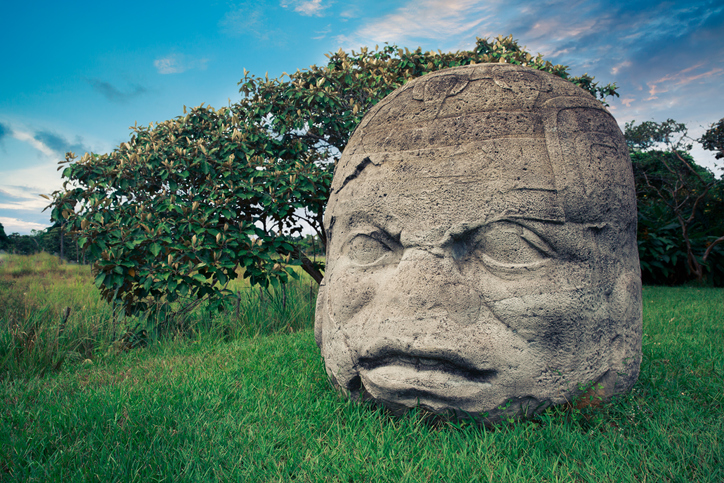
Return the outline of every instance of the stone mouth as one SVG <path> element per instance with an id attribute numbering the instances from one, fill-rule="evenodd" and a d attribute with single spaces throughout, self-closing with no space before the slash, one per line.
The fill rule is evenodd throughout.
<path id="1" fill-rule="evenodd" d="M 497 371 L 492 369 L 481 369 L 457 354 L 447 354 L 443 357 L 438 354 L 412 353 L 394 351 L 359 358 L 359 366 L 369 372 L 384 367 L 398 367 L 407 371 L 413 369 L 422 376 L 426 373 L 448 374 L 451 379 L 462 379 L 477 383 L 489 383 L 497 375 Z"/>

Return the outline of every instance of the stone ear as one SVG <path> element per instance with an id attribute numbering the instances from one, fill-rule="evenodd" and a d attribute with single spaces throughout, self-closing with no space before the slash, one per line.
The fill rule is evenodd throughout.
<path id="1" fill-rule="evenodd" d="M 412 96 L 414 100 L 423 101 L 424 101 L 425 88 L 425 84 L 421 82 L 417 82 L 413 88 L 413 92 Z"/>
<path id="2" fill-rule="evenodd" d="M 456 82 L 454 86 L 453 86 L 447 96 L 454 96 L 462 92 L 469 83 L 468 77 L 460 76 L 456 76 Z"/>
<path id="3" fill-rule="evenodd" d="M 315 319 L 314 334 L 316 343 L 319 348 L 322 349 L 322 341 L 324 320 L 326 312 L 326 286 L 324 278 L 319 287 L 315 313 Z"/>

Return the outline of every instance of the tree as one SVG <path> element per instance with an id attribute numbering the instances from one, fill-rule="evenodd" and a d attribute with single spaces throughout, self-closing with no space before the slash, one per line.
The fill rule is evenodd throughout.
<path id="1" fill-rule="evenodd" d="M 40 242 L 40 236 L 41 232 L 32 229 L 31 235 L 21 235 L 18 233 L 11 233 L 9 236 L 9 249 L 11 253 L 22 255 L 31 255 L 41 251 Z"/>
<path id="2" fill-rule="evenodd" d="M 649 121 L 637 124 L 633 121 L 626 124 L 624 133 L 631 153 L 637 189 L 639 217 L 639 248 L 644 274 L 659 270 L 668 278 L 673 275 L 681 252 L 685 258 L 688 271 L 701 283 L 704 278 L 710 256 L 724 240 L 724 224 L 722 220 L 724 209 L 721 198 L 722 184 L 709 170 L 696 164 L 689 153 L 692 147 L 686 126 L 669 119 L 660 123 Z M 681 243 L 669 233 L 675 228 L 679 230 Z M 665 149 L 654 149 L 662 145 Z"/>
<path id="3" fill-rule="evenodd" d="M 195 302 L 208 297 L 218 301 L 226 292 L 225 285 L 237 276 L 239 267 L 252 284 L 276 284 L 287 281 L 294 265 L 300 266 L 316 280 L 321 282 L 323 265 L 310 261 L 297 241 L 306 224 L 326 246 L 322 220 L 335 163 L 365 112 L 390 92 L 411 79 L 443 68 L 487 62 L 504 62 L 531 66 L 570 80 L 602 100 L 616 94 L 616 85 L 598 86 L 592 76 L 569 77 L 568 68 L 531 55 L 510 36 L 493 40 L 478 39 L 474 50 L 451 53 L 411 51 L 391 45 L 349 54 L 341 50 L 328 56 L 330 62 L 275 79 L 256 77 L 245 71 L 240 83 L 241 101 L 223 109 L 199 106 L 172 120 L 145 127 L 134 126 L 132 138 L 108 154 L 65 155 L 64 190 L 52 193 L 52 217 L 78 236 L 81 247 L 98 259 L 94 266 L 97 284 L 106 300 L 121 299 L 127 311 L 144 310 L 162 298 L 170 302 L 184 296 Z"/>
<path id="4" fill-rule="evenodd" d="M 716 159 L 724 158 L 724 117 L 711 126 L 699 140 L 705 150 L 716 151 L 715 156 Z"/>
<path id="5" fill-rule="evenodd" d="M 57 221 L 54 225 L 45 229 L 40 236 L 40 245 L 43 251 L 52 254 L 57 254 L 61 259 L 68 260 L 74 260 L 79 263 L 81 260 L 76 237 L 68 235 L 65 231 L 63 226 Z"/>
<path id="6" fill-rule="evenodd" d="M 10 240 L 8 236 L 6 234 L 4 230 L 4 226 L 0 222 L 0 250 L 7 250 L 9 246 Z"/>
<path id="7" fill-rule="evenodd" d="M 297 216 L 296 210 L 305 206 L 299 199 L 313 199 L 328 191 L 324 174 L 328 167 L 305 155 L 299 142 L 288 149 L 278 148 L 279 141 L 264 133 L 261 127 L 240 122 L 230 109 L 216 110 L 200 107 L 192 110 L 184 117 L 147 127 L 137 127 L 130 142 L 106 155 L 85 154 L 80 160 L 65 168 L 63 175 L 77 183 L 78 187 L 54 195 L 53 219 L 63 219 L 79 237 L 80 246 L 90 251 L 91 258 L 99 258 L 94 265 L 97 285 L 106 300 L 120 299 L 128 312 L 147 310 L 155 300 L 175 301 L 180 297 L 191 297 L 195 302 L 211 295 L 224 295 L 226 284 L 237 276 L 237 268 L 241 266 L 252 283 L 266 284 L 283 282 L 293 271 L 281 262 L 293 263 L 303 258 L 288 241 L 291 221 Z M 273 160 L 266 155 L 267 151 L 277 154 Z M 71 162 L 75 156 L 69 152 L 66 161 Z"/>

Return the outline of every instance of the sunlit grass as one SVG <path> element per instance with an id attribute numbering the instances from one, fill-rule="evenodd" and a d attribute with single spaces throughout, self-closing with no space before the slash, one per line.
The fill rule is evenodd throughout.
<path id="1" fill-rule="evenodd" d="M 202 337 L 229 341 L 235 338 L 304 330 L 312 327 L 317 286 L 309 277 L 303 275 L 278 289 L 251 288 L 241 277 L 228 285 L 235 295 L 228 300 L 221 312 L 210 311 L 204 303 L 182 316 L 161 314 L 133 317 L 124 316 L 121 310 L 102 300 L 93 284 L 90 267 L 59 263 L 58 258 L 45 254 L 30 256 L 5 256 L 0 266 L 0 378 L 32 377 L 59 370 L 63 365 L 80 363 L 156 342 L 159 338 Z"/>

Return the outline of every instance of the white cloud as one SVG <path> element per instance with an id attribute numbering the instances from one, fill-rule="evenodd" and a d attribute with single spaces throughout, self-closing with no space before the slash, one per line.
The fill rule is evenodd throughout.
<path id="1" fill-rule="evenodd" d="M 41 198 L 40 194 L 48 194 L 62 187 L 61 173 L 56 170 L 57 162 L 49 159 L 47 162 L 31 167 L 5 171 L 2 174 L 2 184 L 0 184 L 0 193 L 4 202 L 9 202 L 8 197 L 12 198 L 13 207 L 3 206 L 2 209 L 20 209 L 37 210 L 38 207 L 43 208 L 48 204 L 45 199 Z"/>
<path id="2" fill-rule="evenodd" d="M 278 8 L 266 9 L 258 3 L 243 2 L 232 10 L 226 13 L 218 24 L 220 32 L 229 37 L 236 37 L 251 36 L 270 45 L 274 45 L 278 46 L 285 45 L 287 41 L 287 32 L 280 28 L 279 24 L 273 17 L 278 12 Z M 271 16 L 272 20 L 267 17 L 267 13 Z"/>
<path id="3" fill-rule="evenodd" d="M 204 58 L 198 59 L 189 58 L 182 54 L 172 54 L 155 60 L 154 61 L 154 66 L 160 74 L 172 74 L 181 73 L 188 70 L 193 69 L 205 70 L 209 59 Z"/>
<path id="4" fill-rule="evenodd" d="M 262 37 L 262 26 L 264 22 L 263 11 L 258 7 L 249 7 L 245 5 L 226 13 L 223 19 L 219 22 L 219 26 L 222 33 L 233 37 L 250 34 L 258 37 Z"/>
<path id="5" fill-rule="evenodd" d="M 564 40 L 569 41 L 580 37 L 583 35 L 590 33 L 591 29 L 596 25 L 596 21 L 591 19 L 580 19 L 576 22 L 572 22 L 559 19 L 549 18 L 535 23 L 528 31 L 525 36 L 529 38 L 554 40 L 559 41 Z"/>
<path id="6" fill-rule="evenodd" d="M 362 45 L 385 42 L 402 43 L 414 38 L 421 38 L 439 40 L 455 39 L 465 35 L 473 35 L 476 28 L 492 17 L 494 2 L 481 2 L 477 0 L 422 0 L 420 1 L 411 1 L 391 14 L 370 21 L 349 36 L 338 36 L 337 39 L 343 48 L 356 48 Z"/>
<path id="7" fill-rule="evenodd" d="M 355 6 L 352 6 L 340 13 L 340 16 L 344 22 L 351 18 L 356 18 L 360 16 L 360 11 L 359 7 Z"/>
<path id="8" fill-rule="evenodd" d="M 7 185 L 0 185 L 0 210 L 7 211 L 26 211 L 35 214 L 41 213 L 51 202 L 40 196 L 41 193 L 48 194 L 60 187 L 60 181 L 56 180 L 43 187 L 34 187 Z"/>
<path id="9" fill-rule="evenodd" d="M 17 233 L 26 234 L 33 230 L 42 230 L 52 225 L 48 224 L 42 224 L 20 220 L 16 218 L 4 217 L 0 217 L 0 222 L 3 226 L 4 230 L 6 234 Z"/>
<path id="10" fill-rule="evenodd" d="M 0 186 L 0 191 L 3 195 L 12 197 L 12 199 L 7 202 L 0 202 L 0 210 L 17 210 L 24 211 L 41 212 L 50 202 L 42 198 L 37 194 L 30 196 L 26 193 L 21 193 L 20 196 L 14 196 L 8 186 Z"/>
<path id="11" fill-rule="evenodd" d="M 633 64 L 629 61 L 624 61 L 612 67 L 610 72 L 612 75 L 616 75 L 622 69 L 628 67 L 629 67 Z"/>
<path id="12" fill-rule="evenodd" d="M 178 65 L 177 59 L 172 56 L 164 58 L 154 60 L 154 65 L 159 73 L 163 74 L 167 74 L 178 73 L 182 71 Z"/>
<path id="13" fill-rule="evenodd" d="M 12 131 L 12 135 L 14 138 L 27 143 L 47 156 L 52 156 L 56 155 L 55 151 L 53 150 L 40 140 L 36 139 L 32 134 L 15 129 Z"/>
<path id="14" fill-rule="evenodd" d="M 60 189 L 62 184 L 59 172 L 54 169 L 57 165 L 53 160 L 34 167 L 2 172 L 2 183 L 0 187 L 0 216 L 0 220 L 3 224 L 7 234 L 14 232 L 28 233 L 33 229 L 45 229 L 49 224 L 36 223 L 39 220 L 48 220 L 50 216 L 50 210 L 43 211 L 51 202 L 41 197 L 40 194 L 48 194 Z"/>
<path id="15" fill-rule="evenodd" d="M 293 7 L 294 11 L 306 16 L 322 16 L 323 11 L 330 5 L 323 5 L 321 0 L 283 0 L 280 5 L 285 8 Z"/>
<path id="16" fill-rule="evenodd" d="M 658 79 L 647 82 L 650 96 L 647 100 L 651 100 L 658 99 L 658 95 L 688 84 L 692 82 L 713 77 L 722 75 L 724 69 L 720 68 L 713 68 L 697 74 L 691 72 L 703 66 L 710 67 L 703 62 L 687 68 L 667 75 Z"/>

